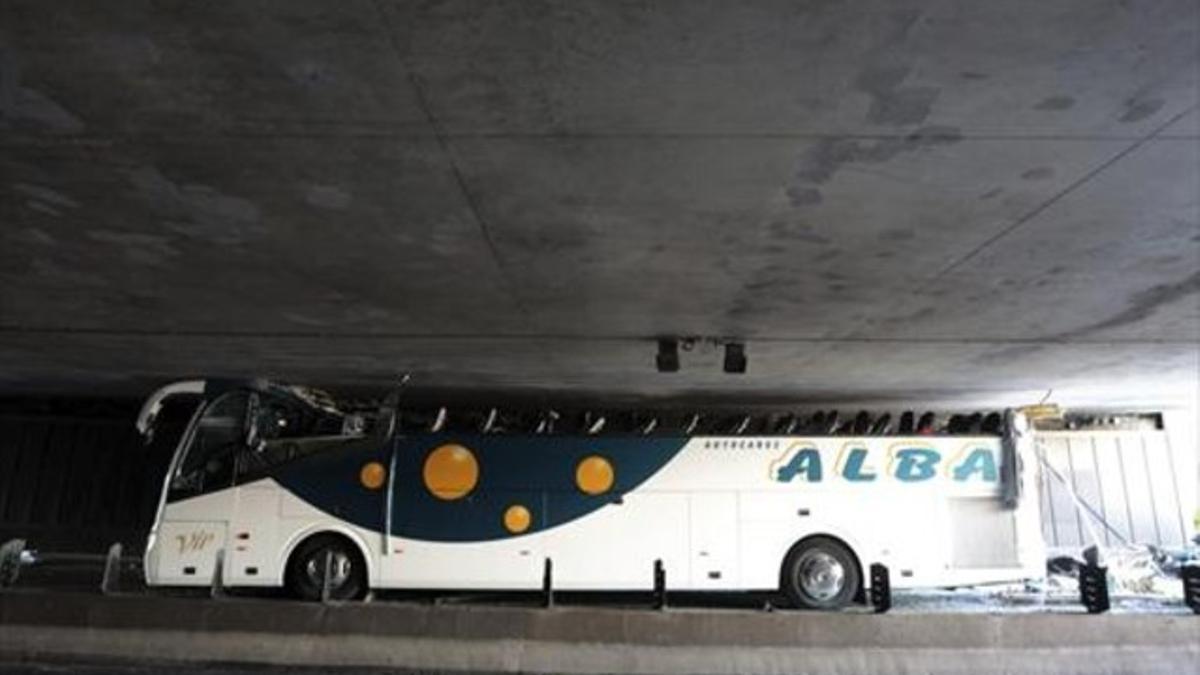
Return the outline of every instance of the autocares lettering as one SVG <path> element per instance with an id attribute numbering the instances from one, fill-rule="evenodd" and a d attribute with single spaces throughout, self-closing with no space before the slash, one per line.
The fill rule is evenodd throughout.
<path id="1" fill-rule="evenodd" d="M 814 446 L 802 446 L 793 448 L 771 465 L 771 479 L 777 482 L 788 483 L 795 481 L 811 483 L 840 479 L 848 482 L 868 484 L 883 479 L 889 479 L 901 483 L 920 483 L 940 476 L 958 483 L 994 483 L 998 481 L 998 470 L 995 451 L 986 447 L 967 447 L 948 458 L 936 449 L 918 446 L 894 447 L 883 453 L 873 453 L 868 447 L 848 445 L 831 457 Z"/>

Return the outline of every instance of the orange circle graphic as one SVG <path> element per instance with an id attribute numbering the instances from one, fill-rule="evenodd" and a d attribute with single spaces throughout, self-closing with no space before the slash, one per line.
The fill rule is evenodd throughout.
<path id="1" fill-rule="evenodd" d="M 532 517 L 529 509 L 519 504 L 515 504 L 508 507 L 504 513 L 503 520 L 505 528 L 511 533 L 516 534 L 522 533 L 528 529 L 532 522 Z"/>
<path id="2" fill-rule="evenodd" d="M 578 489 L 589 495 L 597 495 L 605 493 L 611 489 L 615 480 L 615 471 L 608 459 L 598 455 L 592 455 L 581 460 L 577 466 L 575 478 Z"/>
<path id="3" fill-rule="evenodd" d="M 469 494 L 476 486 L 479 476 L 479 466 L 475 456 L 468 448 L 457 444 L 445 444 L 431 451 L 424 462 L 423 477 L 426 488 L 436 497 L 443 500 L 457 500 Z"/>
<path id="4" fill-rule="evenodd" d="M 359 478 L 361 484 L 366 488 L 372 490 L 378 490 L 384 485 L 387 473 L 386 470 L 380 462 L 372 461 L 363 465 L 360 471 Z"/>

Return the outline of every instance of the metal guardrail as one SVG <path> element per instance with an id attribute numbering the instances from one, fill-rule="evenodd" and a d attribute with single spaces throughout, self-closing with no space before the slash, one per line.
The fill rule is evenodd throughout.
<path id="1" fill-rule="evenodd" d="M 27 542 L 22 539 L 12 539 L 0 546 L 0 589 L 17 585 L 22 567 L 43 567 L 86 564 L 93 564 L 101 568 L 99 590 L 105 594 L 119 593 L 121 586 L 121 570 L 123 563 L 134 564 L 138 560 L 131 558 L 122 558 L 123 548 L 120 543 L 112 543 L 104 554 L 95 554 L 72 552 L 42 552 L 27 548 Z"/>

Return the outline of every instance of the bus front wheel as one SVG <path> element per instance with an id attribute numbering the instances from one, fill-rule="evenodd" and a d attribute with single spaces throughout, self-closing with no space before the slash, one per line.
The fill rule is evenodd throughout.
<path id="1" fill-rule="evenodd" d="M 288 590 L 298 598 L 306 600 L 321 600 L 323 587 L 328 577 L 329 599 L 348 600 L 364 597 L 367 589 L 367 576 L 365 563 L 358 549 L 351 541 L 340 535 L 325 534 L 311 537 L 300 544 L 290 557 L 285 579 Z"/>
<path id="2" fill-rule="evenodd" d="M 784 561 L 781 583 L 782 589 L 795 607 L 809 609 L 832 610 L 841 608 L 851 603 L 858 594 L 861 583 L 861 572 L 856 558 L 851 550 L 841 542 L 830 537 L 816 536 L 803 540 L 793 547 Z"/>

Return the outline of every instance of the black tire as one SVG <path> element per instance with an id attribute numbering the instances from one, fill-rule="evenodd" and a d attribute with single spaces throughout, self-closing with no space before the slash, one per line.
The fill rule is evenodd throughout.
<path id="1" fill-rule="evenodd" d="M 367 590 L 367 573 L 365 563 L 357 547 L 344 536 L 326 534 L 311 537 L 300 544 L 290 556 L 286 571 L 285 583 L 289 591 L 298 598 L 312 601 L 321 600 L 325 566 L 327 559 L 333 564 L 330 573 L 331 580 L 329 598 L 336 600 L 349 600 L 363 598 Z"/>
<path id="2" fill-rule="evenodd" d="M 816 536 L 804 540 L 792 548 L 784 562 L 781 577 L 781 588 L 795 607 L 804 609 L 835 610 L 850 605 L 859 594 L 862 581 L 860 568 L 857 559 L 851 550 L 839 541 L 830 537 Z M 810 582 L 805 584 L 802 579 L 807 574 Z M 834 581 L 840 572 L 840 582 Z"/>

